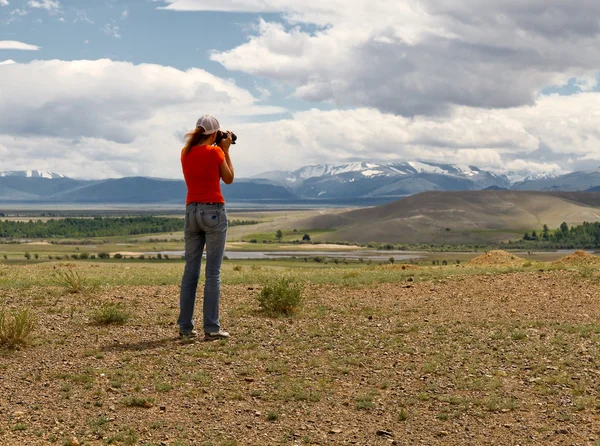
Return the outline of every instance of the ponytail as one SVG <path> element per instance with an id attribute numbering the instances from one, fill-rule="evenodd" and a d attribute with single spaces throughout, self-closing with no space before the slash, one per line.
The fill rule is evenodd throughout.
<path id="1" fill-rule="evenodd" d="M 196 129 L 190 132 L 185 135 L 186 141 L 184 148 L 184 153 L 187 154 L 190 152 L 193 147 L 200 145 L 204 142 L 208 140 L 212 135 L 204 135 L 205 129 L 202 127 L 197 127 Z"/>

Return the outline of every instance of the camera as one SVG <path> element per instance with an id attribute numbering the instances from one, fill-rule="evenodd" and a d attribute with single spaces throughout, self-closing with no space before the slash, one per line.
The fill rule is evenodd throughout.
<path id="1" fill-rule="evenodd" d="M 227 136 L 227 132 L 218 131 L 217 134 L 215 142 L 218 145 L 224 138 L 225 140 Z M 232 144 L 236 144 L 237 137 L 233 132 L 229 132 L 231 133 Z"/>

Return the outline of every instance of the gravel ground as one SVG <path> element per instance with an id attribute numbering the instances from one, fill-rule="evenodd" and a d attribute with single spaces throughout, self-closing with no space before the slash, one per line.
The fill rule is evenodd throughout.
<path id="1" fill-rule="evenodd" d="M 455 276 L 417 283 L 409 280 L 367 287 L 305 286 L 305 306 L 292 318 L 270 318 L 260 313 L 256 299 L 259 284 L 224 285 L 222 297 L 222 323 L 232 334 L 230 341 L 182 343 L 177 337 L 178 287 L 172 286 L 105 287 L 88 294 L 67 294 L 53 286 L 1 290 L 0 302 L 4 308 L 30 307 L 39 319 L 34 338 L 28 346 L 16 351 L 0 351 L 0 445 L 81 444 L 211 445 L 346 444 L 369 445 L 479 445 L 600 444 L 600 348 L 600 284 L 596 270 L 586 270 Z M 122 325 L 95 325 L 91 312 L 105 302 L 118 303 L 133 316 Z"/>

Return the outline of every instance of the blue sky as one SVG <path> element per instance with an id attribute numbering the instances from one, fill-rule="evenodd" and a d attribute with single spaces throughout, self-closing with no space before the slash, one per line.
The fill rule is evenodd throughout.
<path id="1" fill-rule="evenodd" d="M 388 162 L 417 160 L 469 164 L 500 172 L 521 170 L 559 173 L 600 166 L 600 135 L 598 130 L 600 51 L 600 4 L 577 0 L 570 7 L 560 0 L 495 0 L 482 4 L 475 0 L 438 1 L 432 0 L 335 0 L 313 3 L 299 0 L 0 0 L 0 170 L 42 169 L 88 178 L 142 175 L 176 178 L 181 176 L 177 155 L 183 136 L 200 114 L 213 113 L 240 137 L 235 156 L 242 177 L 266 171 L 298 168 L 304 165 L 355 161 Z"/>

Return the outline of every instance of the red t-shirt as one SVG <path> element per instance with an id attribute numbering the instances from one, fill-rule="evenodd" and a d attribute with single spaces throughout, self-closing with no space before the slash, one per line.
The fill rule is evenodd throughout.
<path id="1" fill-rule="evenodd" d="M 225 158 L 224 154 L 221 148 L 217 146 L 202 145 L 193 147 L 186 155 L 182 149 L 181 160 L 183 173 L 187 188 L 186 205 L 193 202 L 208 203 L 225 203 L 220 186 L 220 167 Z"/>

